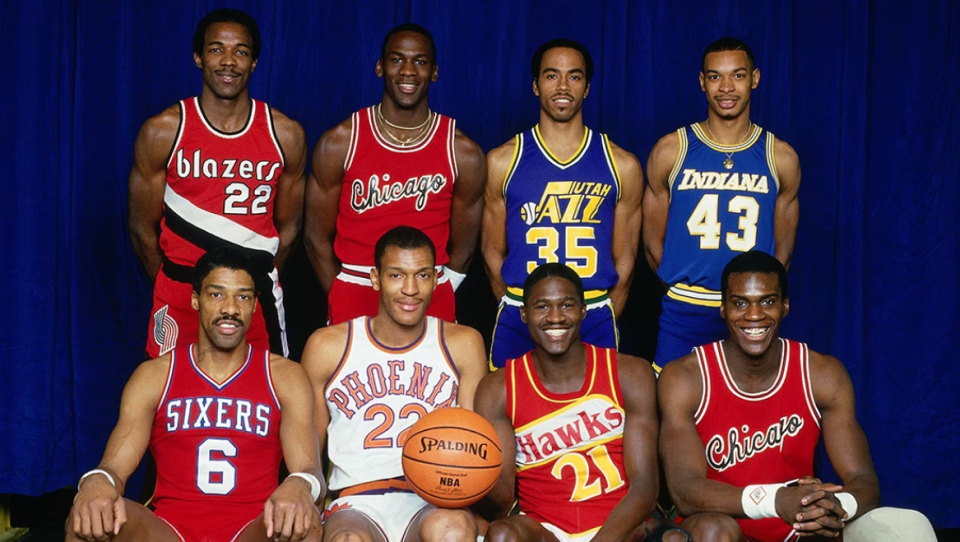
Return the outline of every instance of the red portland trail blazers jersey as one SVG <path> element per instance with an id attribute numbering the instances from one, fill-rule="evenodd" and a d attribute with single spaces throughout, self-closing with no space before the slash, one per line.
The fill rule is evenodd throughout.
<path id="1" fill-rule="evenodd" d="M 249 119 L 243 129 L 234 133 L 220 132 L 209 123 L 201 110 L 198 97 L 180 102 L 181 120 L 176 142 L 167 165 L 167 180 L 164 198 L 165 209 L 161 224 L 160 245 L 165 257 L 176 264 L 192 266 L 203 253 L 217 246 L 231 244 L 261 253 L 271 266 L 279 245 L 279 239 L 273 220 L 273 210 L 277 182 L 283 170 L 284 160 L 273 126 L 272 114 L 268 105 L 252 99 Z"/>
<path id="2" fill-rule="evenodd" d="M 261 513 L 266 500 L 278 486 L 278 473 L 282 452 L 280 440 L 280 407 L 272 383 L 269 352 L 250 347 L 247 362 L 221 384 L 217 384 L 198 367 L 193 356 L 193 346 L 173 350 L 166 386 L 157 409 L 150 438 L 150 449 L 156 461 L 157 472 L 156 491 L 152 502 L 158 515 L 177 525 L 200 525 L 205 532 L 220 535 L 237 532 L 243 525 Z"/>
<path id="3" fill-rule="evenodd" d="M 374 247 L 377 240 L 390 229 L 399 225 L 416 227 L 428 235 L 436 247 L 436 265 L 443 265 L 449 260 L 446 251 L 449 236 L 452 195 L 457 173 L 454 150 L 455 120 L 435 113 L 423 141 L 409 147 L 400 147 L 384 139 L 375 125 L 376 105 L 353 113 L 350 146 L 344 166 L 345 170 L 340 199 L 335 242 L 335 255 L 344 264 L 364 267 L 368 269 L 374 265 Z"/>
<path id="4" fill-rule="evenodd" d="M 507 362 L 505 371 L 507 413 L 515 430 L 518 496 L 521 511 L 538 521 L 552 524 L 572 536 L 586 535 L 599 530 L 609 513 L 627 492 L 628 482 L 624 464 L 622 439 L 625 416 L 622 405 L 615 350 L 585 344 L 587 351 L 587 370 L 582 390 L 571 393 L 559 394 L 550 392 L 539 382 L 531 354 Z"/>
<path id="5" fill-rule="evenodd" d="M 813 474 L 814 451 L 820 437 L 820 414 L 815 404 L 810 383 L 808 350 L 806 344 L 780 338 L 782 350 L 779 374 L 770 389 L 757 393 L 747 393 L 740 390 L 730 375 L 720 341 L 696 348 L 704 385 L 702 399 L 695 418 L 697 429 L 705 447 L 708 466 L 707 477 L 738 487 L 754 484 L 781 483 Z M 751 540 L 769 542 L 792 540 L 794 535 L 792 528 L 778 517 L 758 520 L 737 519 L 743 532 Z"/>

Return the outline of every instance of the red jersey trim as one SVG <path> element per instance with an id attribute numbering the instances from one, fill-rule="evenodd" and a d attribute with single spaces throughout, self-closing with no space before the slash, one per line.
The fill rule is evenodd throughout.
<path id="1" fill-rule="evenodd" d="M 787 340 L 787 344 L 795 344 L 801 349 L 800 358 L 800 362 L 801 380 L 804 392 L 804 397 L 811 415 L 819 429 L 820 425 L 821 415 L 815 401 L 812 386 L 812 381 L 810 377 L 809 350 L 807 344 L 803 343 L 797 343 Z"/>
<path id="2" fill-rule="evenodd" d="M 515 426 L 516 416 L 516 370 L 517 360 L 510 360 L 507 364 L 505 370 L 505 379 L 507 398 L 507 413 L 511 421 L 511 425 Z"/>
<path id="3" fill-rule="evenodd" d="M 700 346 L 695 348 L 702 381 L 702 386 L 701 399 L 695 414 L 695 424 L 699 424 L 705 415 L 710 402 L 712 389 L 709 376 L 709 366 L 705 346 Z M 707 345 L 715 348 L 716 342 L 712 345 Z"/>
<path id="4" fill-rule="evenodd" d="M 165 170 L 169 171 L 171 165 L 177 149 L 180 147 L 186 121 L 185 101 L 181 100 L 178 104 L 180 118 L 174 144 L 170 150 Z"/>
<path id="5" fill-rule="evenodd" d="M 264 368 L 266 377 L 267 385 L 278 409 L 278 411 L 282 411 L 282 407 L 274 386 L 270 353 L 268 350 L 264 350 Z"/>
<path id="6" fill-rule="evenodd" d="M 250 364 L 253 353 L 253 349 L 252 345 L 248 345 L 248 352 L 246 360 L 242 366 L 240 367 L 225 380 L 221 383 L 218 383 L 205 373 L 198 365 L 195 358 L 194 350 L 196 342 L 188 347 L 188 353 L 191 364 L 194 370 L 213 387 L 219 391 L 222 391 L 242 373 Z"/>
<path id="7" fill-rule="evenodd" d="M 449 122 L 449 127 L 447 136 L 448 140 L 447 144 L 448 160 L 453 176 L 451 182 L 455 184 L 459 174 L 456 159 L 455 147 L 456 127 L 456 120 L 451 118 Z"/>
<path id="8" fill-rule="evenodd" d="M 407 346 L 394 348 L 383 344 L 374 336 L 371 325 L 372 321 L 372 317 L 365 317 L 365 323 L 364 327 L 371 344 L 379 350 L 386 353 L 395 354 L 399 354 L 408 352 L 420 345 L 426 336 L 429 321 L 425 318 L 423 322 L 424 324 L 421 334 L 414 342 Z"/>
<path id="9" fill-rule="evenodd" d="M 353 339 L 353 320 L 349 320 L 347 323 L 347 342 L 343 353 L 336 367 L 324 387 L 324 395 L 326 395 L 331 384 L 338 375 L 342 369 L 347 360 L 352 347 Z"/>
<path id="10" fill-rule="evenodd" d="M 433 117 L 427 136 L 421 141 L 413 146 L 403 147 L 394 144 L 386 140 L 382 135 L 376 125 L 374 109 L 378 106 L 370 106 L 364 110 L 372 133 L 375 141 L 387 150 L 399 153 L 410 153 L 419 151 L 428 146 L 440 128 L 441 115 L 435 112 L 431 112 Z"/>
<path id="11" fill-rule="evenodd" d="M 622 391 L 619 383 L 618 362 L 613 350 L 608 348 L 604 348 L 606 360 L 608 377 L 610 383 L 611 397 L 617 406 L 622 408 Z M 592 346 L 595 350 L 597 348 Z"/>

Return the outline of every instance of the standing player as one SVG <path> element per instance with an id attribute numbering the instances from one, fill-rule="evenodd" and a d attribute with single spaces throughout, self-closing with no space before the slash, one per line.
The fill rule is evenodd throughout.
<path id="1" fill-rule="evenodd" d="M 434 245 L 429 236 L 414 228 L 402 225 L 387 232 L 376 242 L 371 282 L 380 299 L 378 313 L 373 317 L 361 317 L 316 331 L 305 347 L 303 361 L 317 398 L 314 417 L 318 433 L 326 440 L 332 468 L 329 487 L 340 494 L 324 512 L 325 541 L 402 542 L 453 540 L 475 542 L 477 530 L 472 514 L 464 510 L 443 510 L 429 505 L 410 489 L 403 478 L 401 454 L 407 431 L 421 416 L 433 410 L 453 406 L 472 409 L 476 386 L 486 372 L 483 340 L 474 329 L 425 315 L 438 282 Z"/>
<path id="2" fill-rule="evenodd" d="M 708 102 L 708 118 L 660 139 L 651 152 L 647 166 L 649 183 L 644 201 L 643 235 L 646 259 L 669 289 L 663 299 L 655 361 L 660 366 L 689 353 L 693 347 L 725 337 L 725 326 L 716 313 L 720 305 L 719 278 L 724 265 L 736 254 L 755 249 L 767 252 L 788 266 L 794 245 L 799 212 L 800 165 L 792 147 L 750 121 L 750 96 L 761 80 L 750 46 L 737 38 L 725 37 L 710 44 L 704 52 L 699 82 Z"/>
<path id="3" fill-rule="evenodd" d="M 914 511 L 878 507 L 879 485 L 864 434 L 855 417 L 854 391 L 846 370 L 836 358 L 810 351 L 805 344 L 779 338 L 779 325 L 789 311 L 786 269 L 776 258 L 760 251 L 751 251 L 734 258 L 722 271 L 722 303 L 719 311 L 728 328 L 729 339 L 705 345 L 665 367 L 658 382 L 663 431 L 660 444 L 669 491 L 680 512 L 689 517 L 681 524 L 697 540 L 738 541 L 742 533 L 748 541 L 781 542 L 815 535 L 830 538 L 842 534 L 845 542 L 936 541 L 933 530 L 926 518 Z M 814 452 L 822 432 L 828 457 L 844 485 L 824 484 L 813 478 Z"/>
<path id="4" fill-rule="evenodd" d="M 257 24 L 248 14 L 232 9 L 217 9 L 208 14 L 198 23 L 194 39 L 194 61 L 204 76 L 201 96 L 178 102 L 144 124 L 135 144 L 135 161 L 129 179 L 129 229 L 134 248 L 155 285 L 153 308 L 146 349 L 151 359 L 197 340 L 195 313 L 190 307 L 190 283 L 193 265 L 206 250 L 225 245 L 243 248 L 255 262 L 255 275 L 261 295 L 249 332 L 250 344 L 288 355 L 282 295 L 277 268 L 284 263 L 298 234 L 302 215 L 306 145 L 302 126 L 262 102 L 250 98 L 247 87 L 250 76 L 255 70 L 261 46 Z"/>
<path id="5" fill-rule="evenodd" d="M 541 263 L 560 262 L 572 267 L 584 282 L 588 312 L 582 326 L 583 340 L 598 347 L 617 348 L 616 318 L 625 306 L 637 254 L 641 224 L 642 170 L 635 157 L 612 143 L 606 136 L 584 127 L 581 106 L 589 91 L 594 63 L 585 46 L 572 40 L 558 39 L 546 43 L 537 50 L 532 61 L 533 91 L 540 101 L 540 123 L 489 153 L 488 176 L 483 227 L 483 250 L 487 273 L 494 293 L 501 300 L 492 340 L 491 363 L 494 368 L 533 349 L 535 344 L 520 317 L 523 284 L 528 274 Z"/>
<path id="6" fill-rule="evenodd" d="M 436 247 L 439 285 L 427 314 L 453 322 L 456 318 L 454 291 L 464 277 L 475 250 L 483 210 L 482 192 L 485 167 L 482 150 L 456 127 L 455 121 L 428 108 L 428 86 L 438 78 L 435 43 L 430 33 L 418 24 L 405 24 L 392 29 L 385 37 L 375 72 L 384 82 L 383 98 L 380 104 L 360 110 L 321 137 L 313 153 L 311 177 L 308 183 L 305 240 L 310 261 L 328 295 L 329 322 L 335 324 L 378 313 L 379 296 L 371 287 L 374 244 L 390 228 L 402 224 L 416 227 L 428 235 Z"/>
<path id="7" fill-rule="evenodd" d="M 222 246 L 202 256 L 196 264 L 191 305 L 199 315 L 198 343 L 179 347 L 164 356 L 139 365 L 123 392 L 119 419 L 98 468 L 83 475 L 66 527 L 66 540 L 196 541 L 221 542 L 235 541 L 302 540 L 320 541 L 319 512 L 314 504 L 322 495 L 318 440 L 312 424 L 312 391 L 300 365 L 248 344 L 245 337 L 256 305 L 255 268 L 240 250 Z M 125 484 L 149 446 L 157 466 L 157 482 L 152 511 L 122 497 Z M 281 485 L 277 485 L 281 456 L 292 473 Z"/>
<path id="8" fill-rule="evenodd" d="M 536 268 L 526 279 L 521 314 L 535 343 L 535 349 L 485 377 L 477 391 L 477 410 L 494 425 L 503 448 L 503 464 L 499 481 L 481 508 L 493 521 L 486 534 L 492 542 L 539 541 L 631 540 L 633 533 L 654 508 L 659 484 L 656 448 L 658 429 L 655 377 L 647 361 L 581 342 L 578 330 L 587 312 L 582 282 L 576 272 L 563 264 L 551 263 Z M 506 516 L 515 502 L 515 487 L 522 515 Z M 685 540 L 683 533 L 676 533 L 676 540 Z"/>

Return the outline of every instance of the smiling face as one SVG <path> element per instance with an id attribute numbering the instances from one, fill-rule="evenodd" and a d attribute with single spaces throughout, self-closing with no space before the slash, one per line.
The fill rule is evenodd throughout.
<path id="1" fill-rule="evenodd" d="M 256 306 L 256 301 L 254 280 L 247 271 L 218 267 L 210 271 L 204 279 L 198 292 L 192 294 L 192 306 L 198 313 L 202 333 L 213 346 L 220 350 L 231 350 L 244 342 L 247 329 Z"/>
<path id="2" fill-rule="evenodd" d="M 564 278 L 555 276 L 550 276 L 536 283 L 528 294 L 526 303 L 521 307 L 521 318 L 527 324 L 530 335 L 537 345 L 552 356 L 558 356 L 567 352 L 571 346 L 580 341 L 580 325 L 586 314 L 586 305 L 582 302 L 576 286 Z"/>
<path id="3" fill-rule="evenodd" d="M 729 119 L 736 118 L 749 108 L 751 91 L 757 88 L 760 78 L 760 70 L 754 67 L 746 53 L 742 50 L 713 52 L 706 55 L 700 78 L 701 89 L 705 93 L 710 110 L 719 117 Z"/>
<path id="4" fill-rule="evenodd" d="M 758 358 L 765 355 L 779 335 L 779 326 L 782 320 L 789 313 L 789 299 L 783 298 L 776 273 L 765 273 L 746 272 L 729 274 L 727 294 L 720 308 L 720 315 L 726 321 L 730 334 L 730 341 L 737 345 L 750 358 Z"/>
<path id="5" fill-rule="evenodd" d="M 438 72 L 429 40 L 421 34 L 410 31 L 403 31 L 391 36 L 385 48 L 383 57 L 376 64 L 376 76 L 384 78 L 384 98 L 392 100 L 398 107 L 405 109 L 414 108 L 427 98 L 430 83 L 437 80 Z"/>
<path id="6" fill-rule="evenodd" d="M 250 76 L 256 68 L 257 63 L 252 56 L 252 40 L 248 29 L 239 23 L 227 22 L 213 23 L 206 29 L 202 56 L 194 54 L 196 66 L 203 71 L 204 91 L 208 90 L 220 99 L 233 99 L 245 94 Z"/>
<path id="7" fill-rule="evenodd" d="M 548 50 L 543 54 L 538 77 L 533 84 L 534 94 L 539 97 L 542 112 L 557 122 L 566 122 L 580 113 L 584 99 L 589 94 L 589 84 L 586 79 L 584 56 L 575 49 L 564 47 L 557 47 Z"/>
<path id="8" fill-rule="evenodd" d="M 433 254 L 428 246 L 411 249 L 406 249 L 395 246 L 388 246 L 381 257 L 379 269 L 373 268 L 370 277 L 374 290 L 380 291 L 380 311 L 385 313 L 395 322 L 403 326 L 419 326 L 423 320 L 438 279 Z"/>

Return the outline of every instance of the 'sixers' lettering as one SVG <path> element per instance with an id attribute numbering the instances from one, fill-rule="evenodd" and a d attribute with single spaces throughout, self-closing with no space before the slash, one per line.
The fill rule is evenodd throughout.
<path id="1" fill-rule="evenodd" d="M 730 428 L 726 436 L 718 434 L 713 436 L 708 442 L 706 448 L 706 458 L 710 466 L 721 472 L 769 449 L 781 448 L 786 438 L 796 436 L 804 425 L 803 419 L 797 413 L 781 418 L 764 431 L 756 431 L 750 435 L 748 426 L 744 426 L 738 430 L 735 426 Z"/>
<path id="2" fill-rule="evenodd" d="M 408 198 L 416 198 L 415 206 L 417 211 L 425 209 L 430 193 L 440 193 L 447 183 L 447 178 L 440 174 L 426 175 L 418 177 L 412 177 L 403 182 L 396 182 L 389 184 L 390 174 L 384 174 L 382 178 L 372 174 L 366 184 L 360 179 L 354 179 L 351 184 L 352 196 L 350 200 L 351 208 L 359 214 L 377 207 L 387 205 L 393 202 Z M 381 188 L 381 179 L 384 184 Z"/>
<path id="3" fill-rule="evenodd" d="M 255 163 L 249 160 L 228 159 L 217 160 L 212 158 L 202 159 L 201 149 L 196 149 L 191 157 L 185 156 L 182 148 L 177 150 L 174 158 L 176 163 L 177 177 L 184 179 L 191 178 L 198 179 L 202 177 L 209 179 L 242 179 L 246 180 L 255 179 L 261 182 L 272 182 L 282 164 L 280 162 L 264 160 Z"/>
<path id="4" fill-rule="evenodd" d="M 683 177 L 676 190 L 689 190 L 702 189 L 744 191 L 764 194 L 769 193 L 768 176 L 736 172 L 701 172 L 691 168 L 682 170 Z"/>

